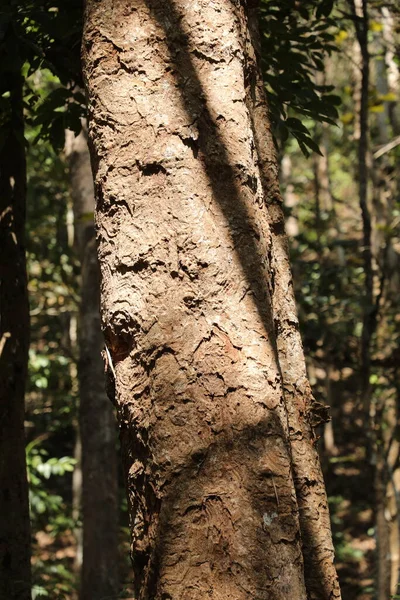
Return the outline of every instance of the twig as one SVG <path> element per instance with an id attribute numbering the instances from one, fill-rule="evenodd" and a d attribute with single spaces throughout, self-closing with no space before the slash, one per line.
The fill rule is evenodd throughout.
<path id="1" fill-rule="evenodd" d="M 9 332 L 4 332 L 0 341 L 0 358 L 1 356 L 7 339 L 11 337 L 11 333 Z"/>
<path id="2" fill-rule="evenodd" d="M 105 349 L 109 365 L 114 378 L 115 379 L 116 379 L 116 375 L 112 360 L 111 355 L 108 348 L 106 344 L 105 345 Z"/>
<path id="3" fill-rule="evenodd" d="M 272 478 L 272 481 L 274 489 L 276 499 L 277 503 L 277 506 L 279 506 L 279 498 L 277 492 L 276 486 L 274 480 L 273 476 Z"/>
<path id="4" fill-rule="evenodd" d="M 372 155 L 376 159 L 380 157 L 384 154 L 388 152 L 397 146 L 400 145 L 400 135 L 396 137 L 390 142 L 389 142 L 383 146 Z"/>

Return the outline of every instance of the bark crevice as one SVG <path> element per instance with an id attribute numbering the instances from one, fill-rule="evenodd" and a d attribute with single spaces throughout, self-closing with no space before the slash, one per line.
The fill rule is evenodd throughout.
<path id="1" fill-rule="evenodd" d="M 118 114 L 122 129 L 103 157 L 107 130 L 92 113 L 91 134 L 95 152 L 95 177 L 105 196 L 122 187 L 117 175 L 106 167 L 113 159 L 120 161 L 122 144 L 135 118 L 139 140 L 122 157 L 127 165 L 136 151 L 135 161 L 164 165 L 168 172 L 145 177 L 133 170 L 123 181 L 135 210 L 128 226 L 105 205 L 98 218 L 100 255 L 103 259 L 103 318 L 107 327 L 113 305 L 126 302 L 140 318 L 137 346 L 117 364 L 117 392 L 132 519 L 134 565 L 137 548 L 142 553 L 136 581 L 139 600 L 223 598 L 280 600 L 289 597 L 306 600 L 298 507 L 293 479 L 292 450 L 283 387 L 285 381 L 276 338 L 274 318 L 283 323 L 281 338 L 297 320 L 293 307 L 276 313 L 278 294 L 291 293 L 290 275 L 282 285 L 274 239 L 283 232 L 280 214 L 272 214 L 278 196 L 276 163 L 271 149 L 268 186 L 263 185 L 251 111 L 246 103 L 244 64 L 254 71 L 256 64 L 246 45 L 248 24 L 244 6 L 225 0 L 216 3 L 148 0 L 136 2 L 131 31 L 139 32 L 134 52 L 128 34 L 120 39 L 125 51 L 147 74 L 133 84 L 120 72 L 116 83 L 107 87 L 101 73 L 92 69 L 97 53 L 103 51 L 92 23 L 105 18 L 95 2 L 88 2 L 86 72 L 89 91 L 99 104 L 100 89 L 113 115 Z M 147 271 L 116 273 L 115 265 L 130 247 L 136 255 L 166 265 L 150 278 Z M 107 4 L 113 22 L 121 22 L 125 3 Z M 304 438 L 301 424 L 289 419 L 290 426 Z M 327 585 L 318 599 L 333 600 Z M 148 358 L 158 346 L 162 351 L 149 366 Z M 299 357 L 287 356 L 305 367 L 301 347 Z M 206 60 L 210 47 L 218 62 Z M 109 231 L 116 232 L 111 253 Z M 187 510 L 194 506 L 208 509 Z"/>

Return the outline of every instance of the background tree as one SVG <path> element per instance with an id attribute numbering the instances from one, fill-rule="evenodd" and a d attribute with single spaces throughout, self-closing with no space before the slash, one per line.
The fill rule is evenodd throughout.
<path id="1" fill-rule="evenodd" d="M 367 162 L 369 166 L 366 187 L 368 194 L 367 208 L 371 222 L 370 248 L 373 279 L 373 302 L 368 302 L 365 292 L 366 279 L 362 259 L 365 248 L 358 201 L 358 177 L 352 177 L 357 160 L 357 147 L 360 131 L 359 125 L 361 65 L 353 15 L 344 5 L 339 5 L 345 12 L 336 12 L 340 29 L 335 39 L 341 51 L 331 59 L 328 75 L 342 98 L 340 128 L 327 128 L 325 137 L 329 153 L 329 174 L 333 198 L 332 208 L 321 211 L 319 222 L 322 227 L 319 242 L 315 239 L 316 215 L 313 203 L 306 197 L 310 190 L 308 183 L 312 178 L 302 158 L 289 146 L 292 168 L 291 186 L 294 190 L 295 199 L 291 217 L 297 217 L 298 236 L 292 242 L 293 259 L 309 370 L 317 399 L 326 398 L 328 391 L 335 399 L 333 427 L 340 456 L 326 457 L 325 475 L 334 513 L 333 521 L 344 597 L 369 598 L 375 591 L 383 598 L 395 593 L 397 586 L 398 526 L 396 502 L 398 486 L 396 479 L 397 434 L 398 374 L 390 358 L 399 335 L 397 326 L 389 315 L 395 312 L 392 293 L 396 286 L 391 265 L 397 264 L 398 225 L 396 219 L 398 204 L 396 135 L 390 114 L 397 111 L 398 99 L 395 87 L 384 89 L 383 81 L 396 67 L 395 55 L 398 14 L 395 4 L 388 3 L 382 14 L 380 4 L 368 1 L 369 25 L 364 37 L 370 59 L 368 88 L 364 92 L 364 118 L 367 122 Z M 370 372 L 368 379 L 371 412 L 360 407 L 362 383 L 365 374 L 361 359 L 363 320 L 366 313 L 376 319 L 369 344 Z M 391 29 L 388 57 L 383 32 L 388 10 Z M 350 506 L 364 517 L 364 534 L 355 525 Z M 372 449 L 371 464 L 365 454 L 366 436 Z M 381 137 L 384 128 L 390 143 L 384 144 Z M 353 73 L 349 82 L 349 64 Z"/>
<path id="2" fill-rule="evenodd" d="M 1 47 L 2 59 L 9 65 L 2 70 L 1 91 L 2 95 L 1 116 L 2 136 L 0 150 L 0 257 L 0 424 L 0 477 L 2 489 L 0 498 L 0 598 L 28 600 L 31 596 L 30 579 L 30 529 L 25 454 L 24 417 L 24 398 L 27 370 L 29 338 L 29 315 L 25 255 L 25 226 L 26 170 L 24 142 L 22 61 L 16 49 L 15 33 L 11 25 L 3 36 Z"/>

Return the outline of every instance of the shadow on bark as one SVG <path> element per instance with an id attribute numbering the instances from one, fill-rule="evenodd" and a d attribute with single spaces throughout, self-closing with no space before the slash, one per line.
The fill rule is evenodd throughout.
<path id="1" fill-rule="evenodd" d="M 240 165 L 233 166 L 217 126 L 212 117 L 204 90 L 191 57 L 191 43 L 181 24 L 182 19 L 172 0 L 165 0 L 161 8 L 158 1 L 154 6 L 151 0 L 144 0 L 154 19 L 164 31 L 166 44 L 178 86 L 181 92 L 182 103 L 190 122 L 196 122 L 199 130 L 199 139 L 189 141 L 194 154 L 202 162 L 212 190 L 214 199 L 220 208 L 230 229 L 230 234 L 257 311 L 264 328 L 268 342 L 273 349 L 276 366 L 280 373 L 280 368 L 271 302 L 271 294 L 273 290 L 273 277 L 270 264 L 270 256 L 261 254 L 258 242 L 260 238 L 256 225 L 238 188 L 247 184 L 252 189 L 253 182 L 244 183 L 240 179 Z M 242 462 L 247 464 L 249 480 L 247 486 L 251 489 L 251 462 L 252 456 L 251 445 L 268 434 L 268 422 L 250 427 L 239 433 L 237 438 L 231 439 L 232 433 L 226 432 L 221 434 L 222 440 L 213 445 L 212 454 L 232 457 L 232 452 L 240 452 Z M 254 541 L 260 553 L 254 568 L 258 589 L 274 593 L 270 588 L 272 579 L 262 559 L 265 555 L 265 538 L 262 544 L 260 540 Z M 170 519 L 168 513 L 171 508 L 161 506 L 160 518 L 157 535 L 158 556 L 168 551 L 167 530 Z M 176 488 L 177 497 L 185 494 L 187 486 L 192 485 L 197 466 L 188 465 L 184 469 Z M 312 523 L 307 524 L 307 519 L 302 519 L 303 532 L 308 548 L 312 547 L 315 530 Z M 324 580 L 324 564 L 314 560 L 309 561 L 313 569 L 312 580 Z M 148 598 L 155 597 L 157 581 L 149 575 L 147 587 Z M 286 433 L 282 430 L 274 434 L 284 439 L 290 457 L 289 443 Z M 299 514 L 296 502 L 293 498 L 293 504 L 288 512 Z M 262 524 L 263 513 L 256 502 L 254 506 Z M 306 484 L 312 487 L 315 482 L 310 481 Z M 211 452 L 209 447 L 204 455 Z"/>
<path id="2" fill-rule="evenodd" d="M 227 581 L 237 589 L 245 591 L 248 597 L 280 600 L 302 587 L 301 581 L 284 583 L 285 577 L 284 571 L 289 565 L 295 578 L 294 573 L 302 574 L 302 557 L 299 542 L 298 508 L 290 473 L 277 475 L 267 465 L 264 471 L 259 469 L 259 461 L 269 444 L 279 445 L 286 437 L 279 418 L 273 412 L 266 419 L 254 425 L 247 426 L 237 432 L 231 430 L 222 432 L 215 443 L 201 449 L 180 468 L 180 472 L 168 485 L 168 497 L 160 501 L 154 496 L 148 507 L 153 514 L 158 514 L 158 521 L 152 542 L 153 553 L 134 554 L 135 589 L 137 598 L 141 600 L 160 598 L 167 600 L 173 598 L 160 587 L 159 575 L 163 570 L 163 565 L 186 559 L 185 553 L 192 556 L 204 550 L 190 544 L 190 529 L 202 530 L 207 557 L 211 571 L 218 574 L 223 590 L 223 582 Z M 232 478 L 237 481 L 242 502 L 244 495 L 250 508 L 249 513 L 243 515 L 243 519 L 256 515 L 255 521 L 249 523 L 249 527 L 235 529 L 223 492 L 209 494 L 210 481 L 226 481 Z M 199 589 L 197 580 L 192 575 L 185 586 L 185 592 L 193 593 L 193 598 L 198 598 Z M 238 546 L 246 549 L 246 561 L 244 566 L 241 557 L 236 555 Z M 289 548 L 290 559 L 285 563 L 282 554 Z M 182 582 L 187 576 L 187 563 L 181 572 Z M 194 562 L 194 566 L 201 567 L 202 561 Z M 229 477 L 227 477 L 225 465 L 229 465 Z M 127 430 L 127 437 L 132 440 L 131 433 Z M 182 545 L 187 547 L 182 555 Z M 225 495 L 230 496 L 228 488 Z M 201 536 L 196 538 L 197 545 Z"/>
<path id="3" fill-rule="evenodd" d="M 257 243 L 260 237 L 246 205 L 238 191 L 238 186 L 243 184 L 240 180 L 239 164 L 236 172 L 231 164 L 229 155 L 208 107 L 205 93 L 190 55 L 191 47 L 188 37 L 180 25 L 181 19 L 172 0 L 165 0 L 162 10 L 154 10 L 151 0 L 144 0 L 157 23 L 162 27 L 165 33 L 165 42 L 173 65 L 177 83 L 181 91 L 182 102 L 190 122 L 198 122 L 199 140 L 190 140 L 194 153 L 202 163 L 212 189 L 214 199 L 220 208 L 230 229 L 230 233 L 244 274 L 251 290 L 254 302 L 270 343 L 274 350 L 275 360 L 279 369 L 279 363 L 276 345 L 269 285 L 272 286 L 269 257 L 261 255 Z M 252 186 L 252 181 L 246 184 Z"/>

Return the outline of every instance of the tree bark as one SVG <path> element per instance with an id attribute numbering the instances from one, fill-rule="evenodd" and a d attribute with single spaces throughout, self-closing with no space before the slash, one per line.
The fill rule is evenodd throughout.
<path id="1" fill-rule="evenodd" d="M 131 515 L 132 552 L 138 600 L 194 600 L 206 598 L 326 600 L 340 597 L 335 570 L 326 498 L 310 423 L 311 397 L 298 330 L 277 179 L 277 166 L 256 54 L 257 35 L 254 11 L 244 3 L 228 1 L 138 0 L 117 2 L 88 0 L 83 48 L 85 76 L 89 99 L 90 129 L 96 193 L 96 216 L 102 284 L 102 319 L 113 368 Z"/>
<path id="2" fill-rule="evenodd" d="M 395 30 L 396 24 L 394 17 L 396 11 L 391 11 L 389 7 L 383 6 L 381 10 L 383 30 L 383 37 L 385 44 L 385 63 L 387 71 L 387 76 L 389 91 L 393 93 L 398 97 L 398 91 L 400 88 L 400 70 L 395 58 L 396 54 L 396 47 Z M 389 117 L 394 135 L 398 135 L 400 131 L 400 117 L 399 100 L 393 103 L 389 106 Z"/>
<path id="3" fill-rule="evenodd" d="M 369 134 L 368 101 L 370 73 L 370 59 L 368 45 L 368 27 L 369 22 L 367 0 L 349 0 L 352 13 L 354 19 L 356 35 L 360 50 L 361 61 L 360 68 L 361 72 L 359 114 L 358 118 L 359 126 L 358 151 L 358 171 L 359 203 L 361 212 L 363 228 L 363 245 L 362 250 L 364 266 L 365 288 L 363 324 L 361 340 L 361 379 L 362 387 L 361 391 L 366 423 L 369 424 L 371 391 L 370 381 L 371 365 L 371 341 L 376 328 L 376 313 L 374 299 L 374 280 L 372 246 L 372 235 L 371 216 L 368 199 L 369 167 L 368 163 L 369 153 Z"/>
<path id="4" fill-rule="evenodd" d="M 24 428 L 24 398 L 27 374 L 29 338 L 29 306 L 28 302 L 25 245 L 26 164 L 25 157 L 22 94 L 22 78 L 19 72 L 7 73 L 10 93 L 10 114 L 8 123 L 3 123 L 4 132 L 9 129 L 0 151 L 0 365 L 0 530 L 0 600 L 31 600 L 30 556 L 30 528 Z"/>
<path id="5" fill-rule="evenodd" d="M 66 150 L 69 162 L 74 213 L 75 244 L 81 261 L 81 303 L 79 319 L 79 348 L 80 358 L 78 371 L 80 404 L 79 409 L 79 424 L 82 448 L 82 501 L 83 547 L 80 600 L 100 600 L 104 598 L 116 598 L 119 590 L 118 560 L 118 486 L 116 440 L 116 424 L 113 407 L 105 392 L 104 369 L 101 353 L 104 347 L 104 338 L 101 330 L 99 304 L 100 281 L 96 249 L 93 214 L 94 208 L 94 190 L 86 134 L 84 130 L 78 137 L 68 131 Z"/>

